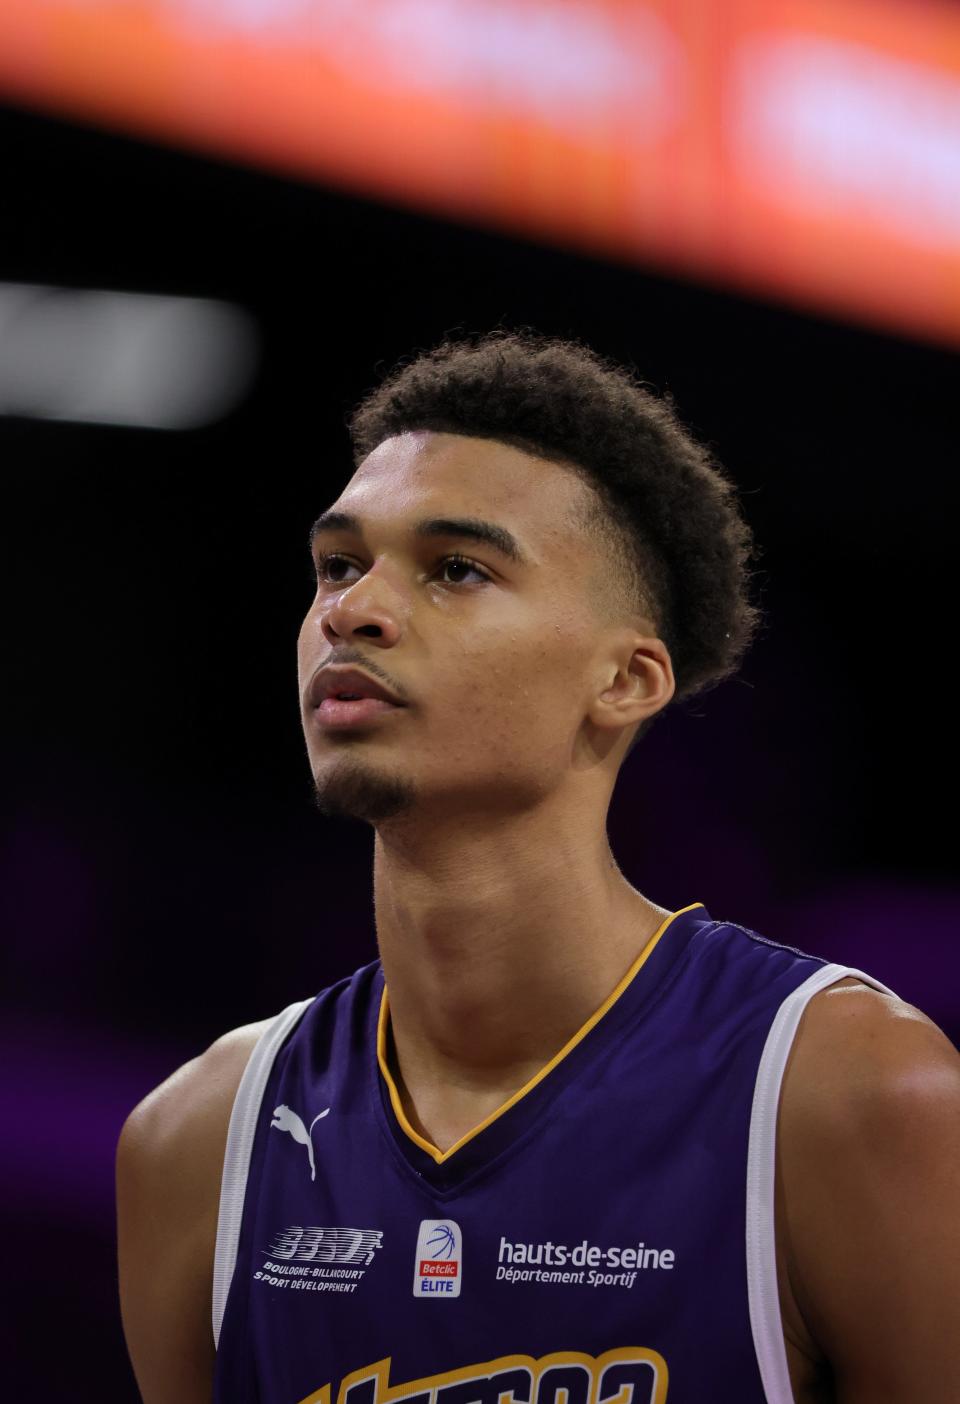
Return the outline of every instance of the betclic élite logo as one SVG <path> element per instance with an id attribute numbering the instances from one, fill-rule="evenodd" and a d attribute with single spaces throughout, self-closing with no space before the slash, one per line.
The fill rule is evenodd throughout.
<path id="1" fill-rule="evenodd" d="M 439 1299 L 460 1296 L 462 1274 L 462 1235 L 459 1225 L 451 1220 L 421 1220 L 416 1247 L 413 1296 Z"/>

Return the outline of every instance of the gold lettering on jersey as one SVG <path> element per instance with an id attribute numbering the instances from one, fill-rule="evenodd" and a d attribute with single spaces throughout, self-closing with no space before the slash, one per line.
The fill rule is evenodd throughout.
<path id="1" fill-rule="evenodd" d="M 661 1354 L 647 1348 L 623 1347 L 595 1356 L 567 1350 L 535 1358 L 525 1355 L 511 1355 L 405 1382 L 389 1383 L 391 1356 L 350 1373 L 340 1383 L 335 1404 L 457 1404 L 666 1404 L 668 1368 Z M 325 1385 L 302 1400 L 299 1404 L 332 1404 L 332 1385 Z"/>

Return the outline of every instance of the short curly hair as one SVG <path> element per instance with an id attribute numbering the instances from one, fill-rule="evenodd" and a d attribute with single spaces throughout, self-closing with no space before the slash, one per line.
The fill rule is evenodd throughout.
<path id="1" fill-rule="evenodd" d="M 676 683 L 675 701 L 684 701 L 735 672 L 757 629 L 761 613 L 748 600 L 753 535 L 740 510 L 733 485 L 709 453 L 679 422 L 669 396 L 656 396 L 630 372 L 577 341 L 551 337 L 528 328 L 512 331 L 499 328 L 481 334 L 445 337 L 438 346 L 402 360 L 355 408 L 346 420 L 357 465 L 384 439 L 407 431 L 426 430 L 493 439 L 573 469 L 593 489 L 588 510 L 579 520 L 612 555 L 611 599 L 621 611 L 648 615 L 670 654 Z M 655 716 L 638 727 L 626 754 L 654 722 Z M 626 575 L 626 591 L 617 582 Z"/>

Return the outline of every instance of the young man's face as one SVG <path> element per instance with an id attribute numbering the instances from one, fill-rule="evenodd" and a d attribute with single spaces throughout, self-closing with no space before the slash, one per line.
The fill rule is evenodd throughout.
<path id="1" fill-rule="evenodd" d="M 598 543 L 574 519 L 592 493 L 572 471 L 495 441 L 422 431 L 388 438 L 364 460 L 331 510 L 356 517 L 360 529 L 334 528 L 318 532 L 312 545 L 320 576 L 317 593 L 300 630 L 298 649 L 300 702 L 308 752 L 320 810 L 375 821 L 423 806 L 436 813 L 505 812 L 536 802 L 557 786 L 575 762 L 589 699 L 605 685 L 597 595 L 605 568 Z M 364 669 L 407 703 L 344 727 L 324 726 L 310 694 L 321 666 L 340 663 Z M 452 534 L 418 535 L 417 524 L 437 518 L 465 518 L 497 526 L 512 536 L 525 560 L 518 563 L 489 543 Z M 469 558 L 470 566 L 443 559 L 453 554 Z"/>

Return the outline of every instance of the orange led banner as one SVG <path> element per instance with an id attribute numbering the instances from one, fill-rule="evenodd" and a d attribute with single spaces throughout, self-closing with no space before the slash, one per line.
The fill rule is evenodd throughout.
<path id="1" fill-rule="evenodd" d="M 0 5 L 0 92 L 8 99 L 245 160 L 438 213 L 704 279 L 949 343 L 960 344 L 960 8 L 933 0 L 460 0 L 8 0 Z"/>

